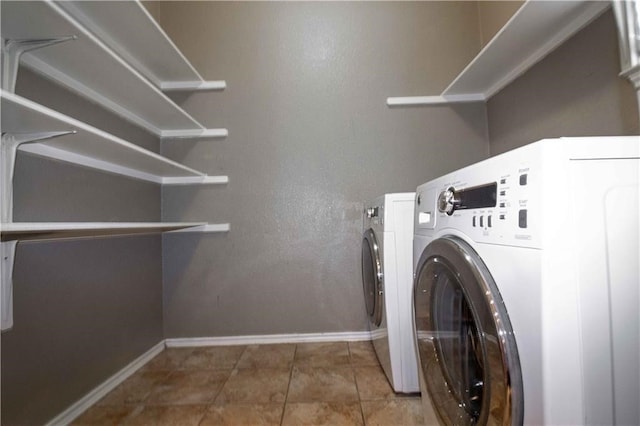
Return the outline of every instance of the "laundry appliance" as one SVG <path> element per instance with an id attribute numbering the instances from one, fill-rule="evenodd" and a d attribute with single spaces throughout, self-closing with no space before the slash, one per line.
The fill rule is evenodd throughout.
<path id="1" fill-rule="evenodd" d="M 415 211 L 414 252 L 414 313 L 423 404 L 428 421 L 459 425 L 484 424 L 579 425 L 640 424 L 640 316 L 639 215 L 640 137 L 550 138 L 503 154 L 446 175 L 417 187 Z"/>
<path id="2" fill-rule="evenodd" d="M 412 305 L 413 270 L 412 255 L 413 220 L 415 193 L 395 193 L 384 195 L 365 205 L 364 214 L 364 231 L 362 243 L 362 273 L 365 302 L 373 344 L 378 358 L 389 381 L 395 391 L 401 393 L 413 393 L 419 391 L 415 342 L 413 328 Z"/>

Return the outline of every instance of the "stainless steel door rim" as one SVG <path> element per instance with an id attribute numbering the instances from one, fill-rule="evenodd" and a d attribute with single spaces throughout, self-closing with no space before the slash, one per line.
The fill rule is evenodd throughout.
<path id="1" fill-rule="evenodd" d="M 445 424 L 465 425 L 486 424 L 522 425 L 524 404 L 521 371 L 516 343 L 506 309 L 496 285 L 487 268 L 472 247 L 457 237 L 447 236 L 432 241 L 423 252 L 417 266 L 414 290 L 415 320 L 418 342 L 419 359 L 428 393 L 440 419 Z"/>

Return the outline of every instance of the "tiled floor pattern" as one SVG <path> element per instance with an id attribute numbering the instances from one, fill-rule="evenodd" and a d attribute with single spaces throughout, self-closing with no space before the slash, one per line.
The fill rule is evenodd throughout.
<path id="1" fill-rule="evenodd" d="M 165 350 L 77 419 L 73 425 L 254 425 L 422 425 L 421 405 L 419 396 L 394 395 L 379 364 L 370 342 L 292 344 L 206 347 L 200 348 L 171 348 Z"/>

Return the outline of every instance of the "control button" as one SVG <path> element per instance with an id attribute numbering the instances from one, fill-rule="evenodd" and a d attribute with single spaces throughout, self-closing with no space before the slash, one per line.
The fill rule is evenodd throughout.
<path id="1" fill-rule="evenodd" d="M 487 225 L 488 227 L 492 227 L 492 217 L 490 214 L 487 218 Z"/>
<path id="2" fill-rule="evenodd" d="M 500 181 L 500 184 L 506 184 L 506 178 L 502 178 Z"/>
<path id="3" fill-rule="evenodd" d="M 499 192 L 500 196 L 504 196 L 506 195 L 506 191 L 503 190 Z"/>
<path id="4" fill-rule="evenodd" d="M 528 175 L 526 174 L 521 174 L 519 178 L 519 184 L 522 186 L 527 185 L 527 181 Z"/>
<path id="5" fill-rule="evenodd" d="M 503 202 L 502 202 L 499 204 L 500 208 L 505 208 L 506 206 L 507 205 Z"/>
<path id="6" fill-rule="evenodd" d="M 480 216 L 479 219 L 479 225 L 480 227 L 484 227 L 483 221 L 484 217 L 482 216 Z"/>
<path id="7" fill-rule="evenodd" d="M 367 218 L 371 219 L 372 218 L 378 217 L 379 212 L 378 214 L 379 208 L 377 207 L 370 207 L 366 209 L 366 214 Z"/>
<path id="8" fill-rule="evenodd" d="M 472 221 L 472 226 L 475 227 L 476 227 L 476 216 L 473 216 Z"/>
<path id="9" fill-rule="evenodd" d="M 504 214 L 500 214 L 499 217 L 500 220 L 505 220 L 505 216 Z"/>
<path id="10" fill-rule="evenodd" d="M 521 228 L 527 228 L 527 210 L 525 209 L 521 209 L 523 210 L 519 210 L 518 215 L 518 226 Z"/>

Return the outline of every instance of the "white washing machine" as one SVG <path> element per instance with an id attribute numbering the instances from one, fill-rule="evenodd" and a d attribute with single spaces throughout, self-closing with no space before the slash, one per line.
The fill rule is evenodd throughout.
<path id="1" fill-rule="evenodd" d="M 415 343 L 413 328 L 412 301 L 413 275 L 412 248 L 415 193 L 396 193 L 384 195 L 365 205 L 364 232 L 362 244 L 362 274 L 366 308 L 375 351 L 390 383 L 395 391 L 401 393 L 410 393 L 419 392 Z"/>
<path id="2" fill-rule="evenodd" d="M 415 211 L 414 253 L 414 313 L 423 401 L 427 421 L 448 424 L 640 425 L 640 311 L 639 220 L 640 136 L 626 137 L 566 138 L 543 140 L 464 168 L 418 187 Z"/>

